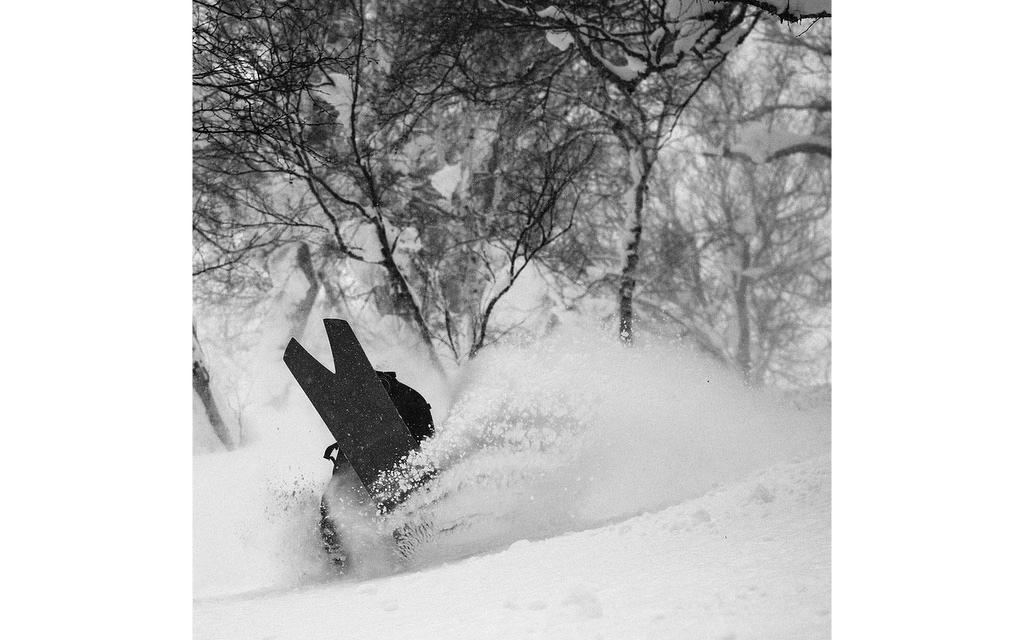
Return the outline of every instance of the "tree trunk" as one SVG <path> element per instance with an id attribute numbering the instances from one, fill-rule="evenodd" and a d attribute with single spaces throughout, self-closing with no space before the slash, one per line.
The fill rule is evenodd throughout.
<path id="1" fill-rule="evenodd" d="M 388 274 L 389 283 L 396 306 L 396 312 L 416 327 L 431 362 L 440 373 L 445 373 L 435 350 L 428 326 L 405 278 L 394 259 L 389 240 L 383 224 L 375 224 L 378 239 L 381 249 L 382 263 Z"/>
<path id="2" fill-rule="evenodd" d="M 195 324 L 193 321 L 193 389 L 202 402 L 207 416 L 214 432 L 218 438 L 228 450 L 234 449 L 234 445 L 223 420 L 210 386 L 210 376 L 197 335 Z"/>
<path id="3" fill-rule="evenodd" d="M 738 337 L 736 361 L 746 383 L 751 385 L 752 379 L 751 328 L 750 313 L 748 295 L 749 277 L 745 274 L 751 262 L 750 246 L 746 238 L 739 238 L 740 250 L 740 269 L 736 277 L 736 284 L 734 299 L 738 325 Z"/>
<path id="4" fill-rule="evenodd" d="M 631 174 L 634 179 L 631 196 L 631 213 L 627 223 L 624 265 L 620 276 L 619 299 L 619 339 L 628 346 L 633 343 L 633 297 L 636 285 L 636 277 L 642 233 L 643 211 L 648 179 L 651 172 L 652 164 L 640 149 L 632 149 L 630 153 Z"/>
<path id="5" fill-rule="evenodd" d="M 299 246 L 296 255 L 296 265 L 309 283 L 306 293 L 296 306 L 290 315 L 291 336 L 301 339 L 314 305 L 319 289 L 319 279 L 313 266 L 310 249 L 306 243 L 302 242 Z"/>
<path id="6" fill-rule="evenodd" d="M 503 143 L 504 139 L 502 135 L 496 135 L 492 143 L 482 189 L 480 211 L 487 215 L 491 214 L 495 208 L 498 190 L 500 160 L 506 154 Z M 489 321 L 494 308 L 499 300 L 509 291 L 515 281 L 513 277 L 506 286 L 487 302 L 482 312 L 472 321 L 471 342 L 468 358 L 473 360 L 482 348 L 486 339 Z M 515 128 L 515 122 L 509 124 L 504 118 L 499 121 L 499 126 L 506 125 Z M 474 297 L 472 303 L 478 307 L 477 301 Z"/>

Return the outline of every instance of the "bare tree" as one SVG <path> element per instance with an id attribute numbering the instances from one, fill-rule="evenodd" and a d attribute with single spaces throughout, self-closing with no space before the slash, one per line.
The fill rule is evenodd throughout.
<path id="1" fill-rule="evenodd" d="M 675 231 L 686 252 L 683 294 L 675 302 L 697 305 L 693 310 L 672 309 L 705 348 L 753 373 L 758 367 L 757 280 L 744 271 L 731 287 L 729 309 L 710 303 L 721 298 L 708 274 L 710 256 L 723 250 L 726 224 L 721 199 L 706 198 L 705 209 L 719 211 L 698 229 L 692 221 L 672 226 L 659 195 L 651 202 L 651 190 L 668 175 L 657 168 L 666 148 L 686 132 L 679 123 L 703 120 L 702 162 L 686 169 L 709 171 L 704 185 L 766 197 L 765 165 L 802 163 L 810 153 L 828 158 L 829 97 L 792 91 L 771 99 L 727 98 L 718 75 L 762 15 L 772 14 L 761 40 L 793 40 L 780 26 L 806 9 L 773 2 L 530 0 L 383 2 L 364 1 L 298 2 L 200 0 L 194 12 L 195 272 L 203 282 L 221 282 L 225 291 L 247 286 L 267 290 L 262 264 L 283 245 L 296 246 L 294 267 L 310 283 L 306 296 L 297 303 L 295 323 L 301 323 L 320 293 L 336 307 L 365 299 L 381 314 L 398 316 L 412 328 L 436 365 L 442 347 L 458 362 L 515 327 L 495 320 L 502 301 L 531 264 L 565 277 L 577 296 L 614 295 L 620 339 L 632 342 L 638 310 L 659 306 L 643 286 L 650 284 L 647 224 Z M 812 35 L 783 46 L 773 74 L 811 55 L 830 55 L 830 42 Z M 737 343 L 724 349 L 715 326 L 702 326 L 692 319 L 714 313 L 747 318 L 737 325 Z M 458 172 L 457 184 L 440 194 L 438 172 Z M 729 245 L 743 264 L 745 234 L 733 235 Z M 347 265 L 358 265 L 361 281 L 337 277 Z M 700 235 L 712 220 L 718 229 L 713 244 Z M 747 261 L 756 270 L 758 243 L 749 244 Z M 742 165 L 720 175 L 718 161 Z M 581 238 L 579 210 L 592 237 Z M 780 131 L 789 135 L 787 146 L 775 146 Z"/>
<path id="2" fill-rule="evenodd" d="M 364 3 L 247 3 L 236 9 L 231 3 L 199 3 L 195 30 L 196 56 L 194 121 L 197 136 L 196 165 L 209 172 L 223 171 L 225 158 L 232 176 L 264 176 L 275 193 L 298 191 L 308 206 L 300 209 L 301 216 L 283 216 L 277 206 L 263 211 L 265 225 L 283 224 L 307 232 L 324 231 L 333 241 L 333 251 L 346 258 L 379 265 L 386 275 L 396 312 L 417 330 L 431 360 L 439 366 L 425 319 L 394 252 L 401 229 L 396 227 L 391 193 L 401 176 L 392 171 L 388 160 L 394 146 L 415 123 L 404 117 L 383 120 L 375 107 L 373 90 L 386 72 L 377 54 L 378 27 Z"/>
<path id="3" fill-rule="evenodd" d="M 425 7 L 414 4 L 349 3 L 333 9 L 334 30 L 294 33 L 305 20 L 267 9 L 245 34 L 267 42 L 257 50 L 268 52 L 287 35 L 289 57 L 271 65 L 281 54 L 256 55 L 253 68 L 206 64 L 221 72 L 204 74 L 197 95 L 271 75 L 270 68 L 287 68 L 301 53 L 316 63 L 298 65 L 298 81 L 247 93 L 244 99 L 197 108 L 198 167 L 209 172 L 228 170 L 213 183 L 241 183 L 250 188 L 233 190 L 231 205 L 203 218 L 229 239 L 260 238 L 267 245 L 245 244 L 216 265 L 298 240 L 317 250 L 314 260 L 323 263 L 335 258 L 383 266 L 385 281 L 371 290 L 379 312 L 404 317 L 418 332 L 436 364 L 435 344 L 447 345 L 455 359 L 476 354 L 488 342 L 494 309 L 530 263 L 571 227 L 579 192 L 575 185 L 595 154 L 595 144 L 578 118 L 575 100 L 551 90 L 552 81 L 572 57 L 551 47 L 534 32 L 492 34 L 476 31 L 468 44 L 461 27 L 452 28 L 451 12 L 464 19 L 473 5 Z M 438 130 L 450 130 L 467 114 L 481 121 L 478 133 L 490 141 L 487 149 L 470 140 L 461 148 L 439 141 Z M 439 198 L 431 186 L 433 173 L 446 166 L 453 152 L 466 175 L 455 198 Z M 478 287 L 456 287 L 441 272 L 454 260 L 479 272 L 465 277 Z M 253 14 L 229 14 L 216 41 L 236 34 L 236 23 L 250 21 Z M 214 233 L 200 226 L 208 254 Z M 321 278 L 325 292 L 344 293 Z M 496 65 L 495 48 L 503 53 Z"/>
<path id="4" fill-rule="evenodd" d="M 718 359 L 737 368 L 751 384 L 774 383 L 799 384 L 810 382 L 827 361 L 830 291 L 829 204 L 830 200 L 828 154 L 793 147 L 788 140 L 816 136 L 829 148 L 828 137 L 828 84 L 820 81 L 821 70 L 811 58 L 818 55 L 805 48 L 765 39 L 756 56 L 721 73 L 701 100 L 700 110 L 688 123 L 696 135 L 673 149 L 655 183 L 655 208 L 659 234 L 648 269 L 651 312 L 678 323 L 682 333 Z M 786 151 L 778 154 L 753 146 L 743 154 L 700 150 L 725 148 L 750 121 L 767 131 L 784 133 L 768 140 Z M 770 23 L 766 33 L 777 34 Z"/>
<path id="5" fill-rule="evenodd" d="M 543 31 L 553 46 L 573 49 L 596 75 L 597 82 L 580 93 L 584 102 L 603 117 L 611 134 L 622 147 L 626 189 L 623 198 L 626 215 L 624 254 L 618 283 L 619 337 L 626 344 L 632 343 L 634 331 L 634 300 L 643 233 L 645 204 L 649 180 L 661 149 L 673 131 L 681 115 L 731 51 L 744 38 L 754 24 L 743 5 L 696 2 L 632 2 L 606 3 L 574 0 L 552 3 L 496 1 L 519 22 Z"/>

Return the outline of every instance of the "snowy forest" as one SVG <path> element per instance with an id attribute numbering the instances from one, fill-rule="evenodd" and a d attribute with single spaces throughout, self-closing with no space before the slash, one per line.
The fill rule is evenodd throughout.
<path id="1" fill-rule="evenodd" d="M 331 615 L 358 637 L 672 637 L 827 637 L 829 630 L 829 424 L 831 373 L 831 3 L 822 1 L 606 0 L 193 0 L 193 447 L 195 628 L 197 637 L 336 637 L 317 603 L 348 603 Z M 324 563 L 315 525 L 320 494 L 332 470 L 320 455 L 333 439 L 280 360 L 289 338 L 297 338 L 323 362 L 331 362 L 322 319 L 349 321 L 375 369 L 393 371 L 429 401 L 437 432 L 415 455 L 441 470 L 423 495 L 392 516 L 386 527 L 431 527 L 418 552 L 397 565 L 377 557 L 341 579 Z M 425 593 L 450 589 L 476 627 L 461 631 Z M 547 571 L 566 577 L 565 593 L 542 576 Z M 297 586 L 311 589 L 302 600 L 289 594 Z M 478 592 L 496 574 L 504 583 Z"/>

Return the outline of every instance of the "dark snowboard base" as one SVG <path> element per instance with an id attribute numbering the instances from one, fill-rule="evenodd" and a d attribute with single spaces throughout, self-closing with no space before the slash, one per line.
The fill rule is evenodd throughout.
<path id="1" fill-rule="evenodd" d="M 377 482 L 397 465 L 418 445 L 368 360 L 349 324 L 345 320 L 325 319 L 324 324 L 332 352 L 335 370 L 331 371 L 310 354 L 293 337 L 285 350 L 284 361 L 334 437 L 340 450 L 364 487 L 371 491 L 378 507 L 385 511 L 396 504 L 396 496 Z"/>

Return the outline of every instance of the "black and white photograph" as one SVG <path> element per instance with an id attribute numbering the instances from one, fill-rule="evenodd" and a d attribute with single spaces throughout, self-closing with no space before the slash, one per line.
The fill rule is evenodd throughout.
<path id="1" fill-rule="evenodd" d="M 893 640 L 1015 637 L 1024 562 L 1020 508 L 1021 269 L 1019 51 L 1024 8 L 1015 4 L 836 3 L 825 0 L 195 0 L 174 4 L 104 0 L 91 3 L 11 4 L 4 16 L 4 299 L 4 605 L 0 637 L 231 640 Z"/>
<path id="2" fill-rule="evenodd" d="M 192 295 L 192 636 L 199 640 L 464 638 L 825 639 L 832 634 L 832 83 L 831 2 L 818 0 L 192 0 Z"/>

